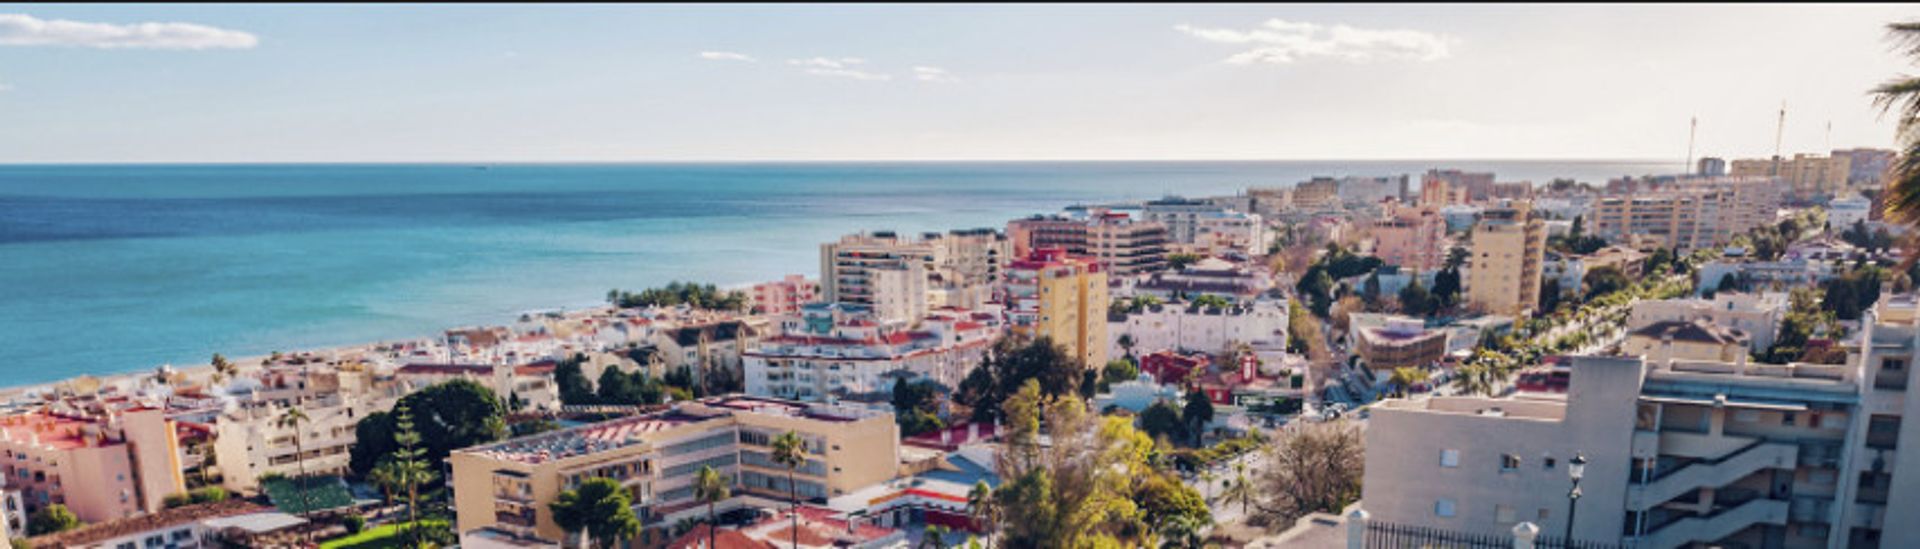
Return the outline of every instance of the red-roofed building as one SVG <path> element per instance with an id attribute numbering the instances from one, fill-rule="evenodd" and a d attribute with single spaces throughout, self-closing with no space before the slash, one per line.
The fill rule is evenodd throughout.
<path id="1" fill-rule="evenodd" d="M 175 424 L 161 409 L 139 406 L 96 417 L 46 411 L 29 412 L 0 418 L 0 454 L 7 457 L 0 465 L 8 488 L 19 491 L 28 514 L 52 504 L 63 504 L 84 522 L 100 522 L 160 511 L 166 496 L 186 491 Z"/>
<path id="2" fill-rule="evenodd" d="M 1156 382 L 1163 384 L 1184 384 L 1193 371 L 1198 370 L 1204 372 L 1211 364 L 1211 358 L 1202 352 L 1189 355 L 1182 355 L 1170 350 L 1160 350 L 1140 358 L 1140 372 L 1152 375 Z"/>

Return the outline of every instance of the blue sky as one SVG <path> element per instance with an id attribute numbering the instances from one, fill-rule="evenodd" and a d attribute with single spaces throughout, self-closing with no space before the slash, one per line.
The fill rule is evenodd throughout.
<path id="1" fill-rule="evenodd" d="M 1215 159 L 1679 158 L 1685 156 L 1688 118 L 1700 117 L 1699 154 L 1753 157 L 1772 153 L 1776 111 L 1787 103 L 1787 151 L 1892 144 L 1892 126 L 1872 109 L 1864 90 L 1893 74 L 1918 70 L 1888 50 L 1880 25 L 1920 14 L 1910 6 L 1007 6 L 768 6 L 70 5 L 0 4 L 0 162 L 555 161 L 942 159 Z"/>

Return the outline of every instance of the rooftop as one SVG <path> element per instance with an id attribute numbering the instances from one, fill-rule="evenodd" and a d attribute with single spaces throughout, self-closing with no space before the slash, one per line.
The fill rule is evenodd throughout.
<path id="1" fill-rule="evenodd" d="M 1655 339 L 1724 345 L 1737 344 L 1745 344 L 1749 338 L 1743 330 L 1725 327 L 1702 319 L 1691 320 L 1671 320 L 1656 322 L 1631 333 L 1632 336 L 1646 337 Z"/>
<path id="2" fill-rule="evenodd" d="M 32 545 L 36 547 L 68 547 L 81 546 L 167 528 L 198 522 L 202 520 L 267 512 L 270 508 L 242 499 L 237 498 L 218 502 L 172 508 L 133 517 L 92 524 L 73 530 L 31 538 Z"/>

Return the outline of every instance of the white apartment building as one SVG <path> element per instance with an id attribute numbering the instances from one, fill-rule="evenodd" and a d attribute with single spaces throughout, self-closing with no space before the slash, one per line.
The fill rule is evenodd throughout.
<path id="1" fill-rule="evenodd" d="M 1662 549 L 1698 544 L 1727 547 L 1920 547 L 1920 522 L 1901 519 L 1920 516 L 1920 453 L 1899 447 L 1920 442 L 1920 423 L 1902 420 L 1920 412 L 1920 399 L 1905 398 L 1920 337 L 1911 296 L 1887 299 L 1867 317 L 1844 365 L 1774 364 L 1669 360 L 1665 357 L 1577 357 L 1572 363 L 1570 388 L 1565 396 L 1455 397 L 1387 401 L 1374 409 L 1368 431 L 1363 506 L 1380 521 L 1461 531 L 1499 533 L 1528 520 L 1550 534 L 1567 528 L 1571 482 L 1565 464 L 1576 455 L 1587 459 L 1573 531 L 1579 540 Z"/>
<path id="2" fill-rule="evenodd" d="M 1131 314 L 1110 317 L 1107 332 L 1110 358 L 1123 356 L 1128 350 L 1119 343 L 1122 336 L 1131 337 L 1134 354 L 1141 355 L 1159 350 L 1184 349 L 1213 353 L 1224 352 L 1231 344 L 1246 343 L 1259 347 L 1285 347 L 1288 326 L 1288 302 L 1284 299 L 1261 299 L 1242 303 L 1226 309 L 1190 309 L 1186 304 L 1176 303 L 1146 307 Z"/>
<path id="3" fill-rule="evenodd" d="M 780 335 L 764 339 L 757 348 L 744 354 L 746 392 L 751 395 L 817 402 L 838 396 L 875 394 L 891 390 L 895 382 L 903 380 L 931 380 L 953 389 L 978 364 L 1002 332 L 999 315 L 958 310 L 936 311 L 913 326 L 903 323 L 881 323 L 864 307 L 837 304 L 812 304 L 804 307 L 800 315 L 783 319 Z"/>
<path id="4" fill-rule="evenodd" d="M 1716 325 L 1740 330 L 1750 337 L 1750 351 L 1758 353 L 1772 346 L 1788 306 L 1785 293 L 1772 292 L 1760 294 L 1724 292 L 1716 294 L 1712 299 L 1695 298 L 1687 299 L 1647 300 L 1635 302 L 1632 306 L 1626 329 L 1631 332 L 1659 322 L 1704 319 Z"/>
<path id="5" fill-rule="evenodd" d="M 378 382 L 366 372 L 336 370 L 310 373 L 284 368 L 261 373 L 260 383 L 246 383 L 233 403 L 215 419 L 213 450 L 226 487 L 236 491 L 258 490 L 260 477 L 272 473 L 295 477 L 303 468 L 299 456 L 304 456 L 304 470 L 311 474 L 339 474 L 347 471 L 351 446 L 355 443 L 357 422 L 368 414 L 390 410 L 405 393 L 403 384 Z M 293 429 L 278 426 L 279 419 L 289 408 L 298 407 L 309 418 L 298 426 L 300 438 L 297 452 Z"/>
<path id="6" fill-rule="evenodd" d="M 890 231 L 848 235 L 835 242 L 823 244 L 821 250 L 821 298 L 825 301 L 869 306 L 888 321 L 904 321 L 922 317 L 931 309 L 947 306 L 978 308 L 994 299 L 994 286 L 1008 257 L 1012 254 L 1012 242 L 1004 235 L 991 229 L 971 229 L 924 234 L 918 239 L 907 238 Z"/>
<path id="7" fill-rule="evenodd" d="M 1828 226 L 1836 232 L 1850 229 L 1857 223 L 1869 221 L 1872 201 L 1863 196 L 1855 194 L 1832 200 L 1828 206 Z"/>

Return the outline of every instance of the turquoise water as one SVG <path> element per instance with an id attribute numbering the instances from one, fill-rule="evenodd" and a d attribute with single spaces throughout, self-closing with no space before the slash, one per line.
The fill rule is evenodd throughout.
<path id="1" fill-rule="evenodd" d="M 1613 176 L 1670 171 L 1666 166 L 1632 162 L 1449 162 L 836 163 L 559 165 L 205 165 L 0 166 L 0 386 L 42 382 L 78 375 L 144 370 L 163 363 L 203 363 L 214 351 L 233 356 L 430 335 L 454 325 L 503 322 L 526 310 L 595 305 L 610 287 L 635 289 L 680 278 L 735 285 L 817 270 L 818 245 L 849 232 L 874 229 L 917 231 L 1004 225 L 1008 219 L 1084 201 L 1233 193 L 1248 186 L 1288 185 L 1314 175 L 1385 175 L 1445 167 L 1495 171 L 1502 180 L 1573 178 L 1599 183 Z"/>

